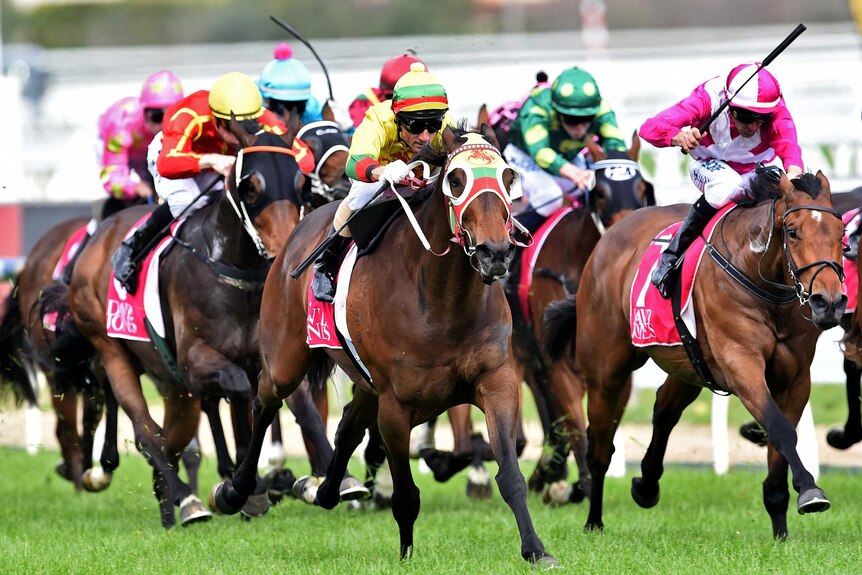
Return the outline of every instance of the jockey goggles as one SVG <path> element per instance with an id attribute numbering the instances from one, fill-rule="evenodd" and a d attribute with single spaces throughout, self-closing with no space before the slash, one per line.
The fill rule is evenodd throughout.
<path id="1" fill-rule="evenodd" d="M 744 108 L 729 106 L 732 117 L 741 123 L 746 124 L 750 124 L 756 122 L 761 124 L 769 122 L 772 118 L 772 113 L 757 113 Z"/>
<path id="2" fill-rule="evenodd" d="M 307 100 L 287 101 L 270 98 L 264 100 L 264 107 L 268 109 L 279 116 L 283 116 L 292 110 L 299 116 L 302 116 L 305 112 L 307 104 Z"/>
<path id="3" fill-rule="evenodd" d="M 161 124 L 163 120 L 165 112 L 165 109 L 159 108 L 145 108 L 144 113 L 145 117 L 150 121 L 157 124 Z"/>
<path id="4" fill-rule="evenodd" d="M 400 117 L 398 119 L 401 126 L 405 128 L 410 133 L 416 135 L 422 134 L 426 130 L 430 133 L 436 133 L 442 128 L 443 122 L 443 117 L 431 118 L 422 118 Z"/>
<path id="5" fill-rule="evenodd" d="M 584 116 L 580 116 L 570 115 L 559 113 L 560 118 L 562 123 L 569 126 L 574 126 L 592 123 L 595 117 L 594 115 Z"/>

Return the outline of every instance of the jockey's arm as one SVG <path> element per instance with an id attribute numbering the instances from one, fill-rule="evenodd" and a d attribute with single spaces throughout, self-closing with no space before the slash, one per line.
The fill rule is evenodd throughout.
<path id="1" fill-rule="evenodd" d="M 792 179 L 802 175 L 803 171 L 802 167 L 794 165 L 790 165 L 786 167 L 786 174 L 788 178 Z"/>
<path id="2" fill-rule="evenodd" d="M 688 153 L 696 147 L 698 146 L 702 136 L 699 129 L 695 127 L 680 130 L 677 134 L 672 137 L 671 142 L 672 146 L 680 147 L 684 153 Z"/>
<path id="3" fill-rule="evenodd" d="M 567 178 L 577 185 L 579 189 L 592 189 L 595 184 L 595 175 L 594 171 L 580 168 L 571 163 L 567 162 L 561 166 L 559 172 L 560 176 Z"/>
<path id="4" fill-rule="evenodd" d="M 199 159 L 199 166 L 202 171 L 207 170 L 211 170 L 221 174 L 226 177 L 230 175 L 231 170 L 235 163 L 236 159 L 234 156 L 225 155 L 212 153 L 213 154 L 204 154 Z"/>

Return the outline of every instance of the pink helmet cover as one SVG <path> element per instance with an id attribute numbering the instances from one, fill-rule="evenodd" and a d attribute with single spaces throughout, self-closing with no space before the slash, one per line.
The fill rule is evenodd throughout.
<path id="1" fill-rule="evenodd" d="M 758 70 L 759 62 L 739 64 L 731 70 L 726 79 L 726 93 L 728 97 L 735 96 L 731 102 L 731 106 L 747 109 L 754 112 L 763 113 L 772 113 L 778 108 L 782 95 L 778 81 L 770 72 L 762 68 Z M 755 77 L 751 76 L 756 73 Z M 749 82 L 745 83 L 750 78 Z"/>
<path id="2" fill-rule="evenodd" d="M 171 72 L 167 70 L 160 70 L 147 77 L 143 85 L 140 96 L 140 101 L 142 108 L 166 108 L 183 98 L 184 94 L 182 85 L 179 79 Z"/>

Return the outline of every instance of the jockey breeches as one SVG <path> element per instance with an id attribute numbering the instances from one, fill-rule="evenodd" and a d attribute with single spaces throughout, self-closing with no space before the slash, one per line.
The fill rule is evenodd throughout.
<path id="1" fill-rule="evenodd" d="M 546 217 L 551 215 L 563 205 L 563 196 L 577 190 L 576 185 L 567 178 L 552 175 L 544 170 L 534 161 L 530 155 L 510 143 L 505 149 L 503 155 L 507 162 L 520 173 L 523 192 L 530 206 L 540 215 Z"/>
<path id="2" fill-rule="evenodd" d="M 148 167 L 154 179 L 154 187 L 157 194 L 169 206 L 172 216 L 176 218 L 197 198 L 203 189 L 219 190 L 224 188 L 224 179 L 220 174 L 213 172 L 202 172 L 193 178 L 173 179 L 161 177 L 158 172 L 156 164 L 162 145 L 162 136 L 161 132 L 155 136 L 148 149 L 147 161 Z M 208 204 L 208 197 L 200 197 L 192 208 L 184 212 L 188 215 Z"/>
<path id="3" fill-rule="evenodd" d="M 695 185 L 704 195 L 707 202 L 714 208 L 720 208 L 742 195 L 750 181 L 755 175 L 754 171 L 744 174 L 739 174 L 723 161 L 714 159 L 697 160 L 693 158 L 689 166 L 690 178 Z"/>

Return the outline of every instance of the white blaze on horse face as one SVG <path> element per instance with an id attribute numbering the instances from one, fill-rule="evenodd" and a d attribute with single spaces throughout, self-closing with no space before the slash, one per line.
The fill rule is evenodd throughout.
<path id="1" fill-rule="evenodd" d="M 811 217 L 818 223 L 822 222 L 822 220 L 823 216 L 821 211 L 817 210 L 811 210 Z"/>

